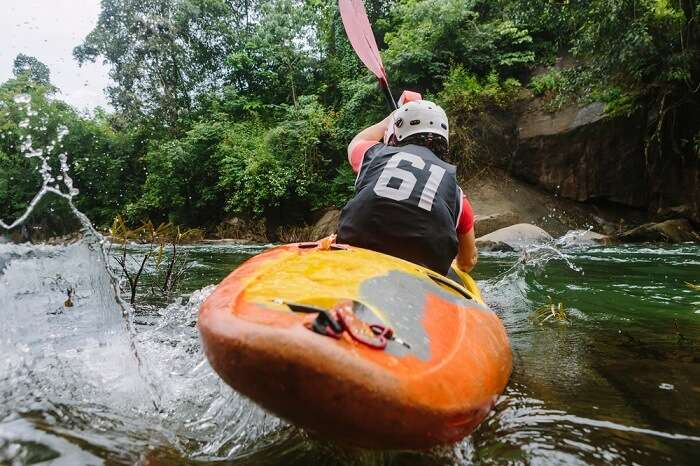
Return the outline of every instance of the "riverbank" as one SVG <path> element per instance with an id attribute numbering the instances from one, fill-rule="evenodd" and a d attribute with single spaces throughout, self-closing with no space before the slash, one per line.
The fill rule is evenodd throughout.
<path id="1" fill-rule="evenodd" d="M 542 187 L 519 179 L 500 167 L 488 166 L 469 176 L 461 176 L 459 182 L 471 202 L 475 215 L 475 233 L 478 238 L 503 228 L 521 224 L 530 224 L 540 228 L 553 237 L 560 237 L 573 230 L 584 230 L 607 237 L 611 241 L 631 243 L 642 242 L 657 242 L 676 243 L 700 241 L 699 225 L 688 219 L 687 210 L 680 209 L 655 214 L 648 211 L 604 200 L 581 202 L 548 191 Z M 336 232 L 340 211 L 336 208 L 328 208 L 309 215 L 310 223 L 298 225 L 285 225 L 272 229 L 274 237 L 269 236 L 270 231 L 264 219 L 248 220 L 237 217 L 230 218 L 218 225 L 201 228 L 203 239 L 184 243 L 200 242 L 204 244 L 257 244 L 313 241 Z M 70 243 L 81 236 L 77 233 L 65 233 L 65 228 L 74 231 L 79 228 L 79 223 L 64 219 L 60 233 L 51 233 L 52 228 L 44 225 L 24 229 L 18 228 L 3 237 L 5 241 L 61 244 Z M 102 232 L 109 237 L 109 231 Z"/>
<path id="2" fill-rule="evenodd" d="M 573 230 L 589 231 L 611 241 L 631 242 L 660 242 L 679 243 L 691 241 L 700 241 L 700 235 L 694 225 L 685 218 L 675 218 L 653 223 L 647 212 L 611 203 L 585 203 L 567 199 L 515 178 L 498 168 L 488 168 L 469 179 L 460 179 L 460 184 L 470 200 L 475 214 L 475 233 L 478 238 L 501 229 L 521 224 L 534 225 L 553 237 L 560 237 Z M 328 209 L 318 215 L 318 219 L 314 224 L 280 229 L 280 235 L 294 241 L 312 241 L 335 232 L 340 213 L 338 209 Z"/>

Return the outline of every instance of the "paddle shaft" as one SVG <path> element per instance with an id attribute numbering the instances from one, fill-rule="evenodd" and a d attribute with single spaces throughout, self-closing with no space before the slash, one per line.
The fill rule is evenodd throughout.
<path id="1" fill-rule="evenodd" d="M 365 65 L 377 78 L 387 100 L 388 105 L 392 111 L 397 109 L 397 104 L 391 92 L 386 73 L 384 68 L 376 41 L 362 0 L 339 0 L 338 3 L 340 14 L 349 40 L 354 50 L 360 59 Z"/>
<path id="2" fill-rule="evenodd" d="M 384 81 L 380 80 L 379 82 L 380 86 L 383 91 L 389 107 L 392 112 L 398 108 L 396 101 L 393 97 L 391 90 L 389 86 L 388 81 Z"/>

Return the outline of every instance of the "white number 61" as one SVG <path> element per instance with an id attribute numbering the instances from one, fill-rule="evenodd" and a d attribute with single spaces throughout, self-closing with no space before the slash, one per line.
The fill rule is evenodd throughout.
<path id="1" fill-rule="evenodd" d="M 409 171 L 397 167 L 401 161 L 405 161 L 409 163 L 417 169 L 423 170 L 426 164 L 425 161 L 416 155 L 404 152 L 399 152 L 393 156 L 387 163 L 378 180 L 374 187 L 374 191 L 376 195 L 398 201 L 402 201 L 408 199 L 413 191 L 417 182 L 415 175 Z M 436 193 L 445 173 L 445 169 L 438 165 L 430 164 L 429 169 L 431 174 L 422 192 L 418 206 L 424 210 L 431 211 Z M 397 188 L 389 187 L 389 181 L 394 178 L 401 180 L 400 184 Z"/>
<path id="2" fill-rule="evenodd" d="M 425 161 L 416 155 L 410 154 L 406 152 L 400 152 L 392 157 L 387 163 L 374 188 L 374 192 L 377 196 L 395 200 L 396 201 L 404 201 L 410 197 L 418 181 L 413 173 L 398 167 L 400 162 L 406 161 L 419 170 L 425 169 Z M 430 175 L 421 195 L 418 207 L 429 212 L 433 209 L 433 203 L 435 196 L 445 174 L 445 169 L 438 165 L 431 165 L 429 169 Z M 389 183 L 393 177 L 402 181 L 398 188 L 392 188 Z"/>

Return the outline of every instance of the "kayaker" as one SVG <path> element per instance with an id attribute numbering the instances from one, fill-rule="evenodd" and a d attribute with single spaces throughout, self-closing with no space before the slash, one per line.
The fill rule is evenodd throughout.
<path id="1" fill-rule="evenodd" d="M 338 242 L 389 254 L 424 266 L 446 276 L 454 259 L 461 270 L 468 272 L 476 266 L 478 253 L 475 243 L 473 211 L 469 202 L 456 181 L 456 167 L 442 160 L 448 155 L 449 129 L 447 115 L 437 104 L 425 100 L 416 100 L 404 104 L 382 121 L 361 131 L 353 138 L 348 147 L 348 157 L 351 167 L 356 173 L 355 194 L 342 211 L 338 231 Z"/>

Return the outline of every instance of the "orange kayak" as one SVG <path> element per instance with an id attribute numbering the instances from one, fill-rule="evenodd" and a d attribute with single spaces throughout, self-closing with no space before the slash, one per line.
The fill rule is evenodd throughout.
<path id="1" fill-rule="evenodd" d="M 511 372 L 512 356 L 507 334 L 499 318 L 486 307 L 473 281 L 465 273 L 462 278 L 467 288 L 422 267 L 387 255 L 348 246 L 316 243 L 302 243 L 276 247 L 250 259 L 224 279 L 200 309 L 198 326 L 209 362 L 226 383 L 267 410 L 322 437 L 362 447 L 390 449 L 420 449 L 457 441 L 469 434 L 486 417 L 506 385 Z"/>

